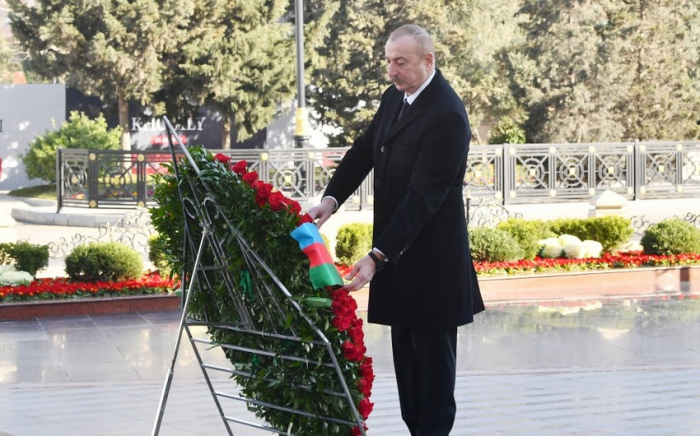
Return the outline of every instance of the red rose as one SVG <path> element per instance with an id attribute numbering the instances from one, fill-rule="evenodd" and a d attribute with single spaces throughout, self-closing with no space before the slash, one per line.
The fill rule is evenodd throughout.
<path id="1" fill-rule="evenodd" d="M 258 173 L 254 171 L 250 172 L 249 172 L 242 176 L 242 180 L 249 184 L 252 188 L 256 188 L 256 187 L 258 183 Z"/>
<path id="2" fill-rule="evenodd" d="M 365 357 L 365 358 L 360 365 L 359 369 L 359 373 L 366 379 L 373 381 L 375 377 L 373 370 L 373 359 L 370 357 Z"/>
<path id="3" fill-rule="evenodd" d="M 333 301 L 331 306 L 334 314 L 337 317 L 347 317 L 347 313 L 343 304 L 342 301 L 336 300 L 337 301 Z"/>
<path id="4" fill-rule="evenodd" d="M 230 162 L 230 157 L 224 155 L 220 153 L 219 153 L 214 156 L 214 159 L 226 165 L 227 164 Z"/>
<path id="5" fill-rule="evenodd" d="M 372 382 L 371 380 L 365 379 L 358 379 L 357 384 L 358 388 L 362 394 L 366 397 L 367 397 L 371 396 Z"/>
<path id="6" fill-rule="evenodd" d="M 369 402 L 369 398 L 365 397 L 367 398 L 362 399 L 359 404 L 358 407 L 358 411 L 363 418 L 363 419 L 367 419 L 373 409 L 374 405 L 374 403 Z"/>
<path id="7" fill-rule="evenodd" d="M 239 161 L 231 167 L 232 171 L 242 176 L 247 173 L 247 161 L 243 160 Z"/>
<path id="8" fill-rule="evenodd" d="M 264 198 L 268 198 L 272 192 L 273 191 L 273 187 L 270 183 L 260 182 L 257 187 L 256 190 L 257 190 L 256 195 L 257 196 Z"/>
<path id="9" fill-rule="evenodd" d="M 356 300 L 353 297 L 349 296 L 348 297 L 345 301 L 346 303 L 346 305 L 353 313 L 357 311 L 358 308 Z"/>
<path id="10" fill-rule="evenodd" d="M 355 426 L 357 427 L 352 428 L 351 432 L 352 436 L 361 436 L 362 433 L 361 432 L 359 426 Z M 363 423 L 364 430 L 367 431 L 368 429 L 367 425 Z"/>
<path id="11" fill-rule="evenodd" d="M 302 208 L 298 202 L 285 197 L 285 202 L 288 207 L 288 211 L 292 214 L 297 215 L 301 212 Z"/>
<path id="12" fill-rule="evenodd" d="M 360 361 L 364 354 L 361 349 L 361 348 L 347 340 L 342 346 L 344 356 L 345 356 L 348 361 Z"/>
<path id="13" fill-rule="evenodd" d="M 263 182 L 259 182 L 256 187 L 256 193 L 255 200 L 257 204 L 261 207 L 265 205 L 268 201 L 269 196 L 272 192 L 273 187 L 271 184 Z"/>
<path id="14" fill-rule="evenodd" d="M 346 299 L 340 299 L 332 301 L 332 309 L 334 313 L 337 317 L 348 317 L 352 320 L 356 319 L 355 311 L 357 310 L 357 305 L 354 299 L 348 298 Z"/>
<path id="15" fill-rule="evenodd" d="M 357 328 L 353 326 L 349 330 L 349 336 L 351 340 L 357 344 L 364 344 L 364 334 L 362 328 Z"/>
<path id="16" fill-rule="evenodd" d="M 280 211 L 286 207 L 284 200 L 285 198 L 283 194 L 277 191 L 271 193 L 268 200 L 269 204 L 273 211 Z"/>
<path id="17" fill-rule="evenodd" d="M 352 362 L 360 362 L 364 356 L 367 351 L 367 347 L 364 346 L 364 344 L 354 344 L 348 340 L 343 343 L 343 353 L 345 356 L 345 358 Z"/>
<path id="18" fill-rule="evenodd" d="M 346 290 L 342 288 L 339 288 L 332 291 L 331 292 L 331 297 L 333 300 L 337 300 L 342 299 L 348 296 L 349 296 L 349 291 Z"/>
<path id="19" fill-rule="evenodd" d="M 312 217 L 311 217 L 308 213 L 301 216 L 299 222 L 297 223 L 297 227 L 305 223 L 312 223 L 314 222 Z"/>
<path id="20" fill-rule="evenodd" d="M 336 316 L 333 320 L 333 325 L 340 331 L 344 331 L 348 329 L 352 324 L 352 320 L 350 317 L 342 316 Z"/>

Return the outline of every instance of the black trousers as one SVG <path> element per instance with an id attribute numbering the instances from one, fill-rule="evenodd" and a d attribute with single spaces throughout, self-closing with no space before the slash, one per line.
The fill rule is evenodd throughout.
<path id="1" fill-rule="evenodd" d="M 449 436 L 456 415 L 456 405 L 454 396 L 456 369 L 457 328 L 433 330 L 416 330 L 409 328 L 392 326 L 391 331 L 394 366 L 396 374 L 402 417 L 409 429 L 411 436 Z"/>

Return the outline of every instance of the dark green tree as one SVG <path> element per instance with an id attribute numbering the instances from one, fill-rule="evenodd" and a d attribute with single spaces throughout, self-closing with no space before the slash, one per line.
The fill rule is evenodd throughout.
<path id="1" fill-rule="evenodd" d="M 484 0 L 397 0 L 379 1 L 339 0 L 340 7 L 333 20 L 324 44 L 317 50 L 325 62 L 313 70 L 309 91 L 310 101 L 318 116 L 318 123 L 330 127 L 337 132 L 330 141 L 333 146 L 348 146 L 370 122 L 382 92 L 390 83 L 387 78 L 384 57 L 384 46 L 391 31 L 402 24 L 415 23 L 427 28 L 435 38 L 437 65 L 463 99 L 474 125 L 512 110 L 508 82 L 500 71 L 499 61 L 494 56 L 501 48 L 512 44 L 518 35 L 513 13 L 516 9 L 516 0 L 499 0 L 492 2 Z"/>
<path id="2" fill-rule="evenodd" d="M 15 59 L 16 54 L 7 40 L 0 34 L 0 83 L 12 83 L 12 74 L 19 69 L 19 65 Z"/>
<path id="3" fill-rule="evenodd" d="M 570 142 L 684 139 L 696 138 L 699 131 L 696 122 L 700 108 L 698 69 L 698 2 L 630 0 L 556 0 L 552 1 L 524 0 L 519 14 L 523 19 L 521 26 L 525 34 L 525 43 L 517 50 L 504 54 L 515 99 L 525 107 L 527 139 L 531 142 Z"/>
<path id="4" fill-rule="evenodd" d="M 619 58 L 621 23 L 618 2 L 606 0 L 560 0 L 545 2 L 534 0 L 524 0 L 518 15 L 522 17 L 520 25 L 525 34 L 525 42 L 519 49 L 504 55 L 515 96 L 528 113 L 525 125 L 528 142 L 582 142 L 619 140 L 624 130 L 617 114 L 616 94 L 628 86 L 630 75 L 616 63 Z"/>
<path id="5" fill-rule="evenodd" d="M 700 19 L 700 1 L 655 0 L 625 0 L 624 8 L 620 63 L 633 73 L 633 79 L 628 90 L 620 101 L 620 122 L 624 127 L 623 140 L 673 140 L 698 138 L 700 131 L 696 122 L 700 117 L 700 63 L 698 47 L 698 23 Z"/>
<path id="6" fill-rule="evenodd" d="M 521 108 L 512 96 L 507 75 L 500 54 L 522 44 L 523 35 L 518 26 L 518 19 L 515 15 L 519 7 L 520 0 L 461 0 L 454 2 L 445 2 L 445 17 L 437 16 L 445 21 L 433 23 L 436 42 L 440 55 L 440 67 L 450 82 L 461 95 L 469 114 L 472 125 L 473 141 L 480 143 L 492 142 L 493 128 L 486 132 L 488 136 L 481 137 L 478 126 L 496 126 L 496 132 L 505 128 L 501 121 L 523 120 L 523 116 Z"/>
<path id="7" fill-rule="evenodd" d="M 185 24 L 171 33 L 176 46 L 166 50 L 163 58 L 168 67 L 163 88 L 157 98 L 167 106 L 167 112 L 181 118 L 194 107 L 206 104 L 219 112 L 223 118 L 222 148 L 230 148 L 230 121 L 233 120 L 239 140 L 246 139 L 270 124 L 275 117 L 288 108 L 296 93 L 296 73 L 293 16 L 289 16 L 290 0 L 252 0 L 237 2 L 218 0 L 194 0 L 186 16 L 180 17 Z M 305 44 L 312 46 L 322 40 L 317 35 L 324 32 L 333 11 L 333 2 L 314 12 L 305 27 L 306 39 Z"/>
<path id="8" fill-rule="evenodd" d="M 129 119 L 128 102 L 150 103 L 152 94 L 161 87 L 161 74 L 163 67 L 159 57 L 168 38 L 167 22 L 159 11 L 174 9 L 164 0 L 37 0 L 31 5 L 21 0 L 8 0 L 12 31 L 21 48 L 29 57 L 32 70 L 47 78 L 56 79 L 80 90 L 87 95 L 96 96 L 108 103 L 117 104 L 122 135 L 122 149 L 130 149 Z"/>

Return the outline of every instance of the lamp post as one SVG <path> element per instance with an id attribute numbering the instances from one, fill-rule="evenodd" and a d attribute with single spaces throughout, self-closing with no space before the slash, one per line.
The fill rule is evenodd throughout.
<path id="1" fill-rule="evenodd" d="M 297 81 L 297 106 L 295 114 L 295 129 L 294 138 L 295 148 L 302 148 L 306 146 L 310 137 L 310 129 L 307 109 L 305 101 L 304 68 L 304 54 L 303 13 L 303 0 L 295 0 L 295 29 L 296 51 Z"/>

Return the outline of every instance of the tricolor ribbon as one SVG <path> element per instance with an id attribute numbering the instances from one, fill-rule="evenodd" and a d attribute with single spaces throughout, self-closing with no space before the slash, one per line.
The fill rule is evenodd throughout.
<path id="1" fill-rule="evenodd" d="M 291 236 L 298 242 L 301 249 L 307 256 L 310 261 L 310 279 L 315 289 L 324 288 L 330 286 L 342 286 L 343 282 L 341 277 L 315 224 L 311 223 L 304 223 L 291 232 Z"/>

